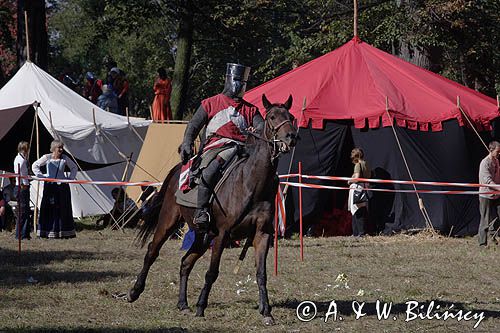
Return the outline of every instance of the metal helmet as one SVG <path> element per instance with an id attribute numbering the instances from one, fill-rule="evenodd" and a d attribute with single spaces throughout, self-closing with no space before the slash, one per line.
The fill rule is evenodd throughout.
<path id="1" fill-rule="evenodd" d="M 227 66 L 225 84 L 223 93 L 228 96 L 232 98 L 239 97 L 240 99 L 244 95 L 246 88 L 247 81 L 249 77 L 250 71 L 250 67 L 239 64 L 232 63 L 228 63 Z"/>

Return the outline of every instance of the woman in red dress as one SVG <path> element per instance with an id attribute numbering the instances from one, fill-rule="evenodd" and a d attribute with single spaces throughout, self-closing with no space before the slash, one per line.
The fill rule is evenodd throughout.
<path id="1" fill-rule="evenodd" d="M 159 77 L 155 80 L 154 87 L 155 97 L 152 106 L 152 115 L 153 121 L 172 120 L 172 114 L 170 106 L 170 99 L 172 88 L 171 81 L 167 78 L 167 74 L 165 68 L 159 68 L 158 71 Z"/>

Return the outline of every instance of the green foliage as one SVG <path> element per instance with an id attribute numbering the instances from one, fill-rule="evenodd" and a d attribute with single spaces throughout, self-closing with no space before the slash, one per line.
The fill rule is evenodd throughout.
<path id="1" fill-rule="evenodd" d="M 15 14 L 16 16 L 15 2 L 11 0 L 0 0 L 0 87 L 4 84 L 7 77 L 11 75 L 15 68 L 16 64 L 16 47 L 15 33 L 16 29 Z"/>
<path id="2" fill-rule="evenodd" d="M 176 45 L 176 36 L 180 10 L 188 4 L 193 5 L 194 33 L 188 92 L 188 115 L 195 109 L 201 100 L 222 91 L 226 62 L 238 62 L 253 67 L 249 87 L 258 85 L 291 69 L 295 63 L 302 64 L 338 47 L 353 37 L 352 0 L 242 0 L 235 2 L 216 0 L 151 0 L 60 0 L 49 19 L 51 35 L 53 73 L 71 64 L 80 75 L 90 69 L 104 78 L 106 60 L 112 57 L 127 74 L 131 84 L 133 111 L 143 116 L 149 114 L 148 107 L 152 100 L 152 83 L 158 66 L 173 68 Z M 396 53 L 403 41 L 415 48 L 426 50 L 431 57 L 432 69 L 458 82 L 494 96 L 500 81 L 499 25 L 500 2 L 493 0 L 364 0 L 359 3 L 359 24 L 358 33 L 362 40 L 391 53 Z"/>
<path id="3" fill-rule="evenodd" d="M 69 67 L 83 81 L 85 71 L 92 71 L 104 80 L 107 72 L 106 63 L 111 59 L 117 62 L 119 68 L 126 73 L 131 86 L 130 91 L 131 113 L 142 116 L 149 116 L 149 105 L 153 99 L 152 86 L 158 67 L 173 68 L 173 57 L 171 53 L 172 37 L 174 22 L 164 15 L 159 5 L 145 0 L 128 1 L 122 0 L 73 0 L 71 1 L 62 1 L 49 18 L 49 27 L 51 38 L 52 55 L 51 70 L 53 74 L 61 73 Z"/>

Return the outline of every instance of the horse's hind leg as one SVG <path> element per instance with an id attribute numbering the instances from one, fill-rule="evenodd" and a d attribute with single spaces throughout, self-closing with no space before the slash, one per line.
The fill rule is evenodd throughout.
<path id="1" fill-rule="evenodd" d="M 174 206 L 177 208 L 172 208 L 166 216 L 158 222 L 158 226 L 154 234 L 153 240 L 148 245 L 148 249 L 145 256 L 143 266 L 141 272 L 140 272 L 134 285 L 129 291 L 127 299 L 129 302 L 133 302 L 139 298 L 140 294 L 144 291 L 146 278 L 150 268 L 158 256 L 161 248 L 167 239 L 171 236 L 178 226 L 180 217 L 180 212 L 178 206 Z"/>
<path id="2" fill-rule="evenodd" d="M 179 298 L 177 308 L 182 311 L 189 309 L 187 299 L 187 287 L 189 275 L 197 260 L 205 253 L 209 246 L 209 244 L 204 244 L 202 237 L 195 233 L 195 239 L 193 244 L 186 254 L 184 256 L 181 261 L 180 272 L 180 277 Z"/>
<path id="3" fill-rule="evenodd" d="M 223 250 L 226 243 L 229 237 L 228 233 L 222 230 L 219 230 L 219 234 L 214 240 L 214 244 L 212 250 L 211 260 L 209 268 L 205 276 L 205 283 L 203 288 L 201 292 L 197 304 L 196 317 L 204 317 L 204 312 L 208 304 L 208 297 L 212 286 L 218 277 L 219 271 L 220 262 Z"/>

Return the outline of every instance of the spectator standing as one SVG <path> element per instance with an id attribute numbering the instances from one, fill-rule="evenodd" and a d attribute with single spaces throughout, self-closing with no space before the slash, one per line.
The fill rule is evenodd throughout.
<path id="1" fill-rule="evenodd" d="M 16 225 L 16 239 L 20 237 L 23 239 L 30 239 L 31 225 L 30 192 L 30 183 L 28 179 L 24 178 L 20 179 L 16 178 L 17 189 L 19 196 L 18 208 L 20 212 L 20 221 Z M 21 141 L 18 145 L 18 153 L 14 160 L 14 172 L 18 174 L 22 177 L 28 177 L 28 165 L 29 147 L 29 143 L 25 141 Z M 17 230 L 20 225 L 21 230 Z"/>
<path id="2" fill-rule="evenodd" d="M 480 246 L 487 246 L 488 234 L 489 232 L 493 243 L 497 243 L 496 238 L 494 238 L 495 226 L 494 219 L 498 224 L 498 218 L 500 218 L 500 195 L 496 194 L 487 194 L 487 192 L 498 191 L 500 190 L 500 188 L 482 186 L 479 190 L 480 225 L 478 231 L 478 240 Z M 490 153 L 480 162 L 479 171 L 479 182 L 482 184 L 487 184 L 496 185 L 500 184 L 500 167 L 498 158 L 500 154 L 500 143 L 496 141 L 490 142 L 488 148 Z"/>
<path id="3" fill-rule="evenodd" d="M 368 183 L 362 183 L 352 180 L 349 181 L 350 187 L 348 203 L 349 210 L 351 211 L 352 217 L 352 222 L 353 236 L 360 237 L 365 235 L 365 228 L 368 224 L 368 205 L 369 207 L 368 197 L 366 191 L 364 192 L 364 196 L 362 200 L 357 202 L 355 195 L 355 191 L 362 192 L 362 188 L 368 188 Z M 351 159 L 354 166 L 354 170 L 352 178 L 371 178 L 371 171 L 367 163 L 364 159 L 364 151 L 360 148 L 354 148 L 351 152 Z"/>
<path id="4" fill-rule="evenodd" d="M 97 100 L 98 98 L 102 93 L 102 87 L 103 85 L 102 80 L 95 78 L 94 74 L 91 72 L 87 72 L 86 75 L 86 83 L 83 90 L 83 96 L 91 101 L 92 103 L 97 104 Z"/>
<path id="5" fill-rule="evenodd" d="M 152 115 L 153 121 L 157 121 L 172 120 L 172 114 L 170 104 L 170 99 L 172 88 L 171 80 L 167 78 L 167 74 L 165 68 L 158 68 L 158 76 L 155 81 L 153 87 L 155 95 L 152 106 Z"/>
<path id="6" fill-rule="evenodd" d="M 114 92 L 118 98 L 118 114 L 123 115 L 127 114 L 125 109 L 128 107 L 128 99 L 129 83 L 126 77 L 125 73 L 116 67 L 115 67 L 110 70 L 110 74 L 112 79 L 112 88 Z"/>
<path id="7" fill-rule="evenodd" d="M 73 219 L 70 189 L 68 183 L 45 182 L 44 186 L 37 231 L 37 236 L 44 238 L 71 238 L 76 236 L 74 220 Z M 46 154 L 32 164 L 32 169 L 36 177 L 60 179 L 75 179 L 77 171 L 77 166 L 67 155 L 63 154 L 63 142 L 56 140 L 51 142 L 50 154 Z M 66 166 L 70 171 L 69 177 L 64 174 Z M 42 174 L 40 167 L 46 166 L 46 173 Z"/>
<path id="8" fill-rule="evenodd" d="M 117 97 L 111 88 L 107 85 L 103 85 L 102 88 L 102 94 L 98 97 L 97 102 L 98 107 L 104 110 L 106 110 L 115 114 L 118 114 L 118 101 Z"/>

